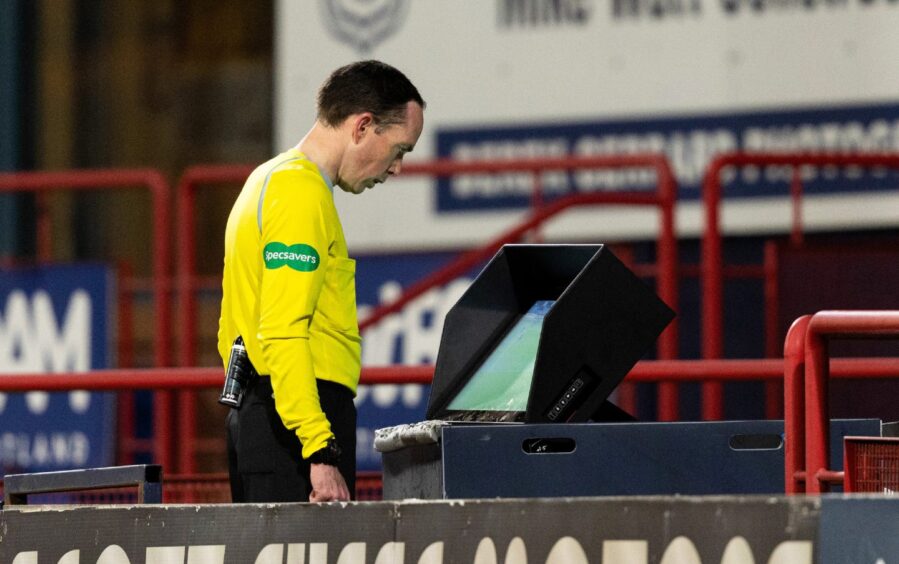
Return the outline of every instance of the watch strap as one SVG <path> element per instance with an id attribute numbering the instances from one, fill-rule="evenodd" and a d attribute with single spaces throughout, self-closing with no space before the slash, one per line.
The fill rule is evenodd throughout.
<path id="1" fill-rule="evenodd" d="M 336 439 L 332 438 L 327 441 L 325 446 L 309 456 L 308 461 L 312 464 L 325 464 L 335 466 L 339 464 L 342 452 L 337 443 Z"/>

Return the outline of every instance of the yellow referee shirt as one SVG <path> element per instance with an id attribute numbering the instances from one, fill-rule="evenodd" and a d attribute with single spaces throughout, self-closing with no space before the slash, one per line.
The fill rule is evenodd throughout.
<path id="1" fill-rule="evenodd" d="M 361 369 L 361 340 L 358 328 L 355 295 L 355 261 L 349 259 L 345 239 L 335 207 L 329 179 L 297 149 L 292 149 L 259 166 L 248 178 L 228 218 L 226 229 L 222 304 L 217 347 L 226 365 L 232 343 L 241 334 L 249 357 L 259 374 L 271 376 L 277 412 L 288 429 L 294 430 L 302 443 L 304 459 L 323 447 L 332 435 L 330 424 L 321 409 L 315 379 L 323 379 L 344 385 L 355 394 Z"/>

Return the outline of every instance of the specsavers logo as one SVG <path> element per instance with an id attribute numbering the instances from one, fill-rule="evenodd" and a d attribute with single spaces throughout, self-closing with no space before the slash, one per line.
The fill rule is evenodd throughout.
<path id="1" fill-rule="evenodd" d="M 285 266 L 301 272 L 307 272 L 316 270 L 319 267 L 320 257 L 317 251 L 311 246 L 304 244 L 296 244 L 289 246 L 280 242 L 271 242 L 264 247 L 263 255 L 265 267 L 269 269 L 276 269 Z"/>

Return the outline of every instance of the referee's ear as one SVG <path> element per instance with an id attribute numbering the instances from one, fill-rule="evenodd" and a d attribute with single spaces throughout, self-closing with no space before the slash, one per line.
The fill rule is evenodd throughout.
<path id="1" fill-rule="evenodd" d="M 369 112 L 366 112 L 358 114 L 354 114 L 347 119 L 352 121 L 352 136 L 354 144 L 358 144 L 361 143 L 364 137 L 373 133 L 376 126 L 373 115 Z"/>

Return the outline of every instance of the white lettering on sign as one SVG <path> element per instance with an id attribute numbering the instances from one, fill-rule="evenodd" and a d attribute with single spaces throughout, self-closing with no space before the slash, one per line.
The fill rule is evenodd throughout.
<path id="1" fill-rule="evenodd" d="M 90 441 L 84 433 L 79 431 L 71 432 L 54 432 L 50 433 L 38 432 L 32 434 L 21 432 L 6 432 L 0 433 L 0 466 L 13 467 L 48 466 L 65 467 L 82 466 L 88 461 L 90 453 Z"/>
<path id="2" fill-rule="evenodd" d="M 881 119 L 868 122 L 859 121 L 806 123 L 791 125 L 753 126 L 737 132 L 722 128 L 699 129 L 665 132 L 586 134 L 573 139 L 571 145 L 563 138 L 538 138 L 457 143 L 453 149 L 452 158 L 466 162 L 485 160 L 565 157 L 569 152 L 584 157 L 664 153 L 669 160 L 678 183 L 689 188 L 698 186 L 713 158 L 720 154 L 739 150 L 758 153 L 813 152 L 838 153 L 885 153 L 899 151 L 899 121 Z M 611 191 L 638 187 L 655 188 L 657 174 L 651 169 L 629 168 L 581 169 L 570 175 L 560 170 L 541 174 L 541 187 L 544 195 L 573 192 Z M 530 173 L 453 176 L 450 184 L 453 197 L 462 200 L 475 198 L 530 197 L 534 190 L 534 176 Z M 860 176 L 860 171 L 805 167 L 802 172 L 804 182 L 814 181 L 820 176 L 834 178 L 837 173 L 851 178 Z M 764 180 L 768 182 L 789 181 L 792 177 L 792 167 L 765 167 Z M 755 183 L 763 180 L 756 167 L 741 167 L 742 182 Z"/>
<path id="3" fill-rule="evenodd" d="M 688 131 L 675 131 L 665 134 L 657 132 L 593 135 L 584 135 L 575 142 L 574 153 L 580 156 L 596 156 L 627 155 L 645 153 L 664 153 L 668 157 L 678 182 L 682 184 L 695 185 L 700 182 L 707 166 L 715 155 L 739 149 L 735 134 L 725 129 L 708 130 L 696 129 Z M 633 186 L 655 186 L 656 179 L 653 170 L 634 168 L 589 171 L 577 171 L 575 183 L 578 191 L 615 190 Z"/>
<path id="4" fill-rule="evenodd" d="M 660 564 L 702 564 L 697 549 L 690 539 L 684 536 L 678 536 L 669 543 L 662 557 Z M 756 564 L 751 559 L 750 561 L 743 564 Z"/>
<path id="5" fill-rule="evenodd" d="M 667 155 L 679 184 L 698 186 L 706 169 L 715 155 L 740 149 L 736 133 L 723 129 L 699 129 L 686 131 L 609 134 L 599 135 L 586 134 L 574 139 L 571 148 L 565 138 L 484 141 L 475 143 L 459 143 L 453 147 L 453 158 L 464 162 L 503 159 L 563 158 L 570 153 L 582 157 L 591 157 L 662 153 Z M 589 170 L 581 168 L 571 175 L 563 171 L 550 171 L 540 175 L 542 195 L 549 196 L 573 190 L 579 192 L 609 191 L 635 187 L 654 188 L 656 184 L 656 172 L 648 168 L 625 167 Z M 460 199 L 510 197 L 530 197 L 534 191 L 534 176 L 530 173 L 483 174 L 461 175 L 453 177 L 450 184 L 453 197 Z M 573 187 L 568 177 L 573 177 Z"/>
<path id="6" fill-rule="evenodd" d="M 749 127 L 743 133 L 743 150 L 750 152 L 824 152 L 829 153 L 862 152 L 880 153 L 899 150 L 899 121 L 875 120 L 868 123 L 853 121 L 842 123 L 807 123 L 792 125 L 781 125 L 766 127 Z"/>
<path id="7" fill-rule="evenodd" d="M 545 158 L 563 158 L 569 155 L 569 144 L 565 138 L 532 139 L 467 142 L 458 143 L 453 147 L 452 158 L 462 162 L 468 162 L 488 160 L 534 159 Z M 474 197 L 530 196 L 534 189 L 534 178 L 532 173 L 513 173 L 459 175 L 452 177 L 450 184 L 454 197 L 462 199 Z M 541 186 L 544 194 L 551 194 L 565 191 L 567 187 L 567 174 L 563 171 L 554 171 L 541 174 Z"/>
<path id="8" fill-rule="evenodd" d="M 90 369 L 91 333 L 91 299 L 85 290 L 76 290 L 71 294 L 61 323 L 57 320 L 49 294 L 42 290 L 37 290 L 29 300 L 24 292 L 17 290 L 8 295 L 4 310 L 0 316 L 0 363 L 5 371 L 24 373 L 82 371 Z"/>
<path id="9" fill-rule="evenodd" d="M 185 561 L 189 564 L 223 564 L 227 545 L 190 545 L 186 546 L 149 546 L 144 549 L 144 563 L 157 564 Z M 273 543 L 263 547 L 253 561 L 257 564 L 283 564 L 286 552 L 286 564 L 326 564 L 329 547 L 329 543 Z M 504 559 L 500 560 L 492 537 L 484 537 L 479 541 L 470 561 L 474 564 L 529 564 L 525 539 L 516 536 L 509 542 Z M 648 541 L 631 539 L 609 539 L 602 542 L 602 564 L 647 564 Z M 578 540 L 566 535 L 555 542 L 544 560 L 537 558 L 530 561 L 545 564 L 585 564 L 589 561 L 586 552 Z M 812 564 L 812 541 L 782 541 L 774 548 L 766 564 Z M 703 564 L 692 541 L 684 536 L 678 536 L 669 543 L 661 558 L 660 564 Z M 749 542 L 741 536 L 736 536 L 728 543 L 720 560 L 720 564 L 756 564 Z M 332 547 L 339 550 L 336 564 L 347 564 L 351 562 L 365 562 L 369 547 L 367 542 L 352 542 Z M 405 542 L 389 542 L 380 546 L 374 564 L 406 564 Z M 443 564 L 445 542 L 437 541 L 426 546 L 416 559 L 414 553 L 407 562 L 421 564 Z M 120 545 L 109 545 L 101 553 L 95 564 L 132 564 L 130 558 Z M 39 560 L 39 552 L 34 550 L 17 553 L 12 564 L 36 564 Z M 75 549 L 67 552 L 57 564 L 80 564 L 80 551 Z M 719 564 L 716 558 L 712 563 Z"/>
<path id="10" fill-rule="evenodd" d="M 91 368 L 91 326 L 92 304 L 88 292 L 79 288 L 71 294 L 61 320 L 56 317 L 50 295 L 45 290 L 38 290 L 29 298 L 24 291 L 18 290 L 10 292 L 0 312 L 0 373 L 31 373 L 85 371 Z M 42 414 L 47 410 L 49 396 L 44 392 L 31 392 L 26 395 L 26 405 L 31 413 Z M 89 408 L 89 396 L 81 392 L 71 392 L 69 404 L 76 413 L 83 413 Z M 6 403 L 5 394 L 0 394 L 0 414 L 5 407 Z"/>
<path id="11" fill-rule="evenodd" d="M 641 540 L 614 540 L 603 542 L 602 559 L 602 563 L 613 563 L 648 564 L 648 542 Z"/>

